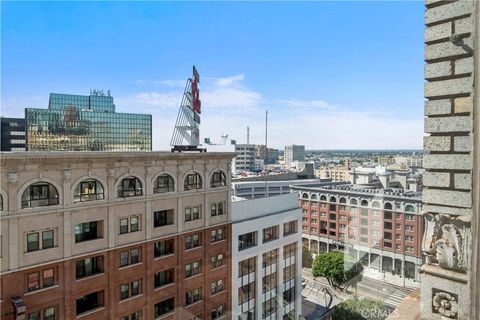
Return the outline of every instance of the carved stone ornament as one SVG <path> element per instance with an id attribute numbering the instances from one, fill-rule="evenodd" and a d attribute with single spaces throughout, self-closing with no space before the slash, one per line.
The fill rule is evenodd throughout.
<path id="1" fill-rule="evenodd" d="M 457 318 L 458 310 L 458 304 L 456 296 L 452 294 L 441 291 L 437 291 L 439 292 L 434 292 L 432 302 L 433 312 L 438 313 L 448 318 L 455 319 Z"/>
<path id="2" fill-rule="evenodd" d="M 470 242 L 471 233 L 470 228 L 470 222 L 464 217 L 454 217 L 442 214 L 432 214 L 428 213 L 424 215 L 425 219 L 425 230 L 422 245 L 423 252 L 426 257 L 426 263 L 432 265 L 436 265 L 442 268 L 459 272 L 466 272 L 468 267 L 468 246 Z"/>

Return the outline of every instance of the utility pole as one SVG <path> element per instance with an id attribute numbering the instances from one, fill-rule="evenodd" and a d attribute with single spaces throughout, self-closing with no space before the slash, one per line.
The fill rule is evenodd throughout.
<path id="1" fill-rule="evenodd" d="M 265 152 L 264 169 L 265 175 L 264 173 L 265 181 L 265 196 L 268 197 L 268 185 L 267 178 L 268 176 L 266 168 L 267 163 L 268 159 L 268 149 L 267 145 L 268 139 L 268 110 L 266 110 L 265 125 Z"/>

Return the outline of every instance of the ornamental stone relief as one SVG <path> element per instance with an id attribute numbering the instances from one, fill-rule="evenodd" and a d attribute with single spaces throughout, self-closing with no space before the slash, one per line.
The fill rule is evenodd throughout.
<path id="1" fill-rule="evenodd" d="M 438 313 L 447 318 L 452 319 L 457 319 L 458 309 L 458 297 L 454 294 L 446 292 L 433 289 L 432 300 L 432 309 L 433 313 Z"/>
<path id="2" fill-rule="evenodd" d="M 468 246 L 471 239 L 470 222 L 464 217 L 454 217 L 442 214 L 432 214 L 428 213 L 424 215 L 425 221 L 425 230 L 422 245 L 422 250 L 426 258 L 426 263 L 432 265 L 436 265 L 442 268 L 459 272 L 466 272 L 468 267 Z"/>

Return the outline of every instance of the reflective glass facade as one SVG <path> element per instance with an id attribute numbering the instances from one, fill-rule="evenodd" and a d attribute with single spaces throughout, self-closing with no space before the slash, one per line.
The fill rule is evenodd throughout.
<path id="1" fill-rule="evenodd" d="M 152 149 L 152 122 L 151 115 L 142 114 L 116 113 L 113 97 L 109 96 L 92 95 L 88 96 L 52 93 L 50 96 L 48 109 L 25 108 L 25 114 L 27 133 L 27 150 L 32 151 L 52 150 L 89 151 L 120 151 L 135 150 L 140 151 Z"/>

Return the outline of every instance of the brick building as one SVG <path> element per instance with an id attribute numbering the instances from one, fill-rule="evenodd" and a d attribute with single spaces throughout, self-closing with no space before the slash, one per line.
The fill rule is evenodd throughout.
<path id="1" fill-rule="evenodd" d="M 416 192 L 393 188 L 380 188 L 374 184 L 360 185 L 345 183 L 323 183 L 315 185 L 291 186 L 291 190 L 299 192 L 302 215 L 302 224 L 303 242 L 313 253 L 327 252 L 337 250 L 345 251 L 358 260 L 365 266 L 365 275 L 387 275 L 392 282 L 403 283 L 405 279 L 413 286 L 420 280 L 419 269 L 423 262 L 421 250 L 421 241 L 423 234 L 423 219 L 421 213 L 421 194 Z"/>
<path id="2" fill-rule="evenodd" d="M 1 171 L 1 295 L 0 299 L 1 319 L 12 319 L 14 311 L 26 315 L 26 319 L 104 319 L 209 319 L 228 318 L 231 307 L 231 280 L 230 164 L 234 153 L 178 154 L 159 152 L 81 152 L 2 154 Z"/>

